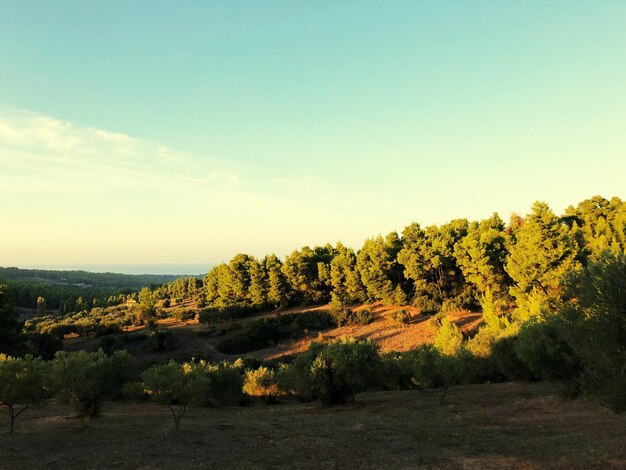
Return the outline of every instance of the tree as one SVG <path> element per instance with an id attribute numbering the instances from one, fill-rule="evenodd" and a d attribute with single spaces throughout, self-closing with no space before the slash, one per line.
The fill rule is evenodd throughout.
<path id="1" fill-rule="evenodd" d="M 72 352 L 58 351 L 52 363 L 52 373 L 53 387 L 57 396 L 75 404 L 80 415 L 85 417 L 94 418 L 99 416 L 103 399 L 120 391 L 123 385 L 132 379 L 136 362 L 133 357 L 125 351 L 116 351 L 112 356 L 108 356 L 100 349 L 97 353 L 90 353 L 83 351 Z"/>
<path id="2" fill-rule="evenodd" d="M 468 299 L 460 298 L 466 285 L 461 271 L 457 264 L 454 254 L 455 245 L 466 235 L 468 224 L 466 219 L 457 219 L 440 227 L 430 226 L 423 230 L 415 223 L 408 226 L 403 232 L 403 247 L 398 256 L 398 261 L 404 266 L 404 276 L 413 281 L 415 296 L 414 303 L 424 311 L 433 311 L 438 310 L 446 299 L 459 299 L 459 303 L 465 303 Z"/>
<path id="3" fill-rule="evenodd" d="M 380 300 L 386 304 L 404 303 L 405 297 L 401 284 L 404 279 L 401 266 L 398 262 L 397 257 L 403 245 L 396 232 L 392 232 L 384 238 L 380 236 L 365 241 L 364 245 L 357 255 L 357 269 L 366 291 L 367 297 L 371 300 Z"/>
<path id="4" fill-rule="evenodd" d="M 161 365 L 156 365 L 143 372 L 142 379 L 145 392 L 150 398 L 158 403 L 168 407 L 172 414 L 176 430 L 180 430 L 180 423 L 189 406 L 215 406 L 225 403 L 233 404 L 241 400 L 242 388 L 241 361 L 230 363 L 210 364 L 204 361 L 197 362 L 193 361 L 180 364 L 170 359 L 168 363 Z"/>
<path id="5" fill-rule="evenodd" d="M 565 217 L 571 220 L 570 224 L 582 236 L 582 261 L 586 264 L 586 260 L 597 261 L 605 250 L 610 250 L 616 252 L 626 252 L 626 203 L 615 197 L 609 200 L 598 195 L 579 203 L 575 209 L 572 205 L 566 210 Z"/>
<path id="6" fill-rule="evenodd" d="M 21 326 L 18 320 L 17 314 L 13 308 L 11 298 L 8 290 L 8 286 L 0 283 L 0 353 L 15 354 L 19 352 L 20 346 L 20 334 Z"/>
<path id="7" fill-rule="evenodd" d="M 443 354 L 434 346 L 426 344 L 411 352 L 409 356 L 412 369 L 412 380 L 415 385 L 422 388 L 438 388 L 440 391 L 440 403 L 444 402 L 445 396 L 449 387 L 460 382 L 467 369 L 467 363 L 472 358 L 465 353 L 455 356 Z"/>
<path id="8" fill-rule="evenodd" d="M 282 267 L 282 271 L 293 295 L 293 299 L 295 303 L 316 303 L 328 301 L 330 297 L 330 292 L 331 288 L 330 283 L 329 268 L 331 261 L 334 256 L 334 249 L 329 245 L 322 247 L 316 247 L 312 249 L 306 246 L 299 250 L 295 250 L 286 259 Z"/>
<path id="9" fill-rule="evenodd" d="M 0 406 L 6 406 L 8 410 L 10 421 L 9 433 L 13 433 L 15 420 L 34 403 L 46 395 L 45 383 L 46 365 L 41 359 L 36 359 L 29 355 L 22 358 L 14 358 L 0 353 Z"/>
<path id="10" fill-rule="evenodd" d="M 256 307 L 261 308 L 265 307 L 268 302 L 268 298 L 269 284 L 268 275 L 263 264 L 255 259 L 251 259 L 249 263 L 250 282 L 249 295 L 251 304 Z"/>
<path id="11" fill-rule="evenodd" d="M 473 222 L 469 225 L 466 236 L 456 243 L 454 250 L 454 255 L 465 279 L 475 286 L 479 295 L 484 294 L 488 289 L 493 294 L 500 295 L 502 290 L 506 288 L 510 280 L 504 269 L 504 265 L 507 253 L 505 244 L 506 236 L 504 222 L 496 213 L 490 218 L 479 222 Z"/>
<path id="12" fill-rule="evenodd" d="M 145 287 L 140 290 L 139 295 L 139 305 L 142 322 L 149 324 L 155 323 L 156 317 L 156 300 L 152 292 L 149 288 Z"/>
<path id="13" fill-rule="evenodd" d="M 570 271 L 578 269 L 580 265 L 576 258 L 578 254 L 578 246 L 567 225 L 560 220 L 549 208 L 545 203 L 536 202 L 533 206 L 532 212 L 526 218 L 522 226 L 517 231 L 514 244 L 509 248 L 509 254 L 506 261 L 505 269 L 515 284 L 510 291 L 517 301 L 520 313 L 523 317 L 534 316 L 538 314 L 542 308 L 551 305 L 562 293 L 562 282 L 564 274 Z"/>
<path id="14" fill-rule="evenodd" d="M 171 359 L 169 362 L 163 365 L 156 365 L 143 372 L 142 377 L 143 385 L 150 398 L 158 403 L 166 406 L 171 411 L 176 430 L 180 430 L 180 423 L 186 412 L 188 406 L 193 404 L 200 405 L 206 402 L 206 398 L 210 384 L 209 378 L 202 368 L 195 362 L 180 364 Z"/>
<path id="15" fill-rule="evenodd" d="M 351 249 L 344 246 L 338 242 L 336 249 L 337 253 L 330 263 L 330 280 L 332 287 L 332 299 L 335 304 L 342 305 L 345 303 L 360 302 L 365 301 L 365 290 L 356 267 L 357 259 L 355 252 Z"/>
<path id="16" fill-rule="evenodd" d="M 46 301 L 44 297 L 40 296 L 37 299 L 37 312 L 39 316 L 41 316 L 45 315 L 46 311 Z"/>
<path id="17" fill-rule="evenodd" d="M 282 262 L 274 254 L 267 256 L 264 260 L 264 266 L 268 279 L 268 284 L 267 301 L 276 308 L 283 306 L 286 302 L 287 298 L 288 284 L 285 276 L 282 271 Z"/>
<path id="18" fill-rule="evenodd" d="M 626 254 L 605 251 L 597 261 L 593 262 L 584 270 L 572 273 L 568 278 L 566 296 L 569 301 L 564 307 L 556 326 L 560 335 L 573 351 L 580 364 L 578 368 L 580 372 L 578 380 L 582 391 L 598 396 L 601 400 L 620 413 L 626 410 Z"/>

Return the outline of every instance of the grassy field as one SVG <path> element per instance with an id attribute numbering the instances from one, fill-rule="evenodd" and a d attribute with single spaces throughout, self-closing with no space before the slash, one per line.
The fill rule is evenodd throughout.
<path id="1" fill-rule="evenodd" d="M 72 417 L 71 409 L 50 402 L 25 413 L 18 423 L 16 435 L 0 434 L 0 469 L 133 468 L 417 468 L 626 468 L 626 418 L 589 401 L 562 399 L 558 394 L 558 386 L 550 383 L 509 383 L 457 387 L 450 390 L 446 404 L 439 405 L 437 391 L 380 392 L 359 395 L 355 406 L 323 407 L 316 403 L 289 403 L 273 406 L 259 404 L 243 408 L 191 409 L 183 420 L 180 432 L 175 432 L 167 409 L 156 406 L 121 402 L 105 404 L 103 416 L 88 423 Z"/>

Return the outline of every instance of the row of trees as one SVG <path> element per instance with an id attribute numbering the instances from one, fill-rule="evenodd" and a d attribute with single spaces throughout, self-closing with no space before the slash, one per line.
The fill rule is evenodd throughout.
<path id="1" fill-rule="evenodd" d="M 504 301 L 513 301 L 528 311 L 536 313 L 544 302 L 559 297 L 561 290 L 560 280 L 564 273 L 578 269 L 597 259 L 603 251 L 623 252 L 626 248 L 626 205 L 618 197 L 610 200 L 594 197 L 566 210 L 565 214 L 558 218 L 545 203 L 535 203 L 530 214 L 523 218 L 515 214 L 507 225 L 497 214 L 478 222 L 456 219 L 447 224 L 422 228 L 417 222 L 407 226 L 400 235 L 395 232 L 367 240 L 358 252 L 341 244 L 295 250 L 283 262 L 272 254 L 260 260 L 250 255 L 238 254 L 229 262 L 214 267 L 204 278 L 203 286 L 209 304 L 222 307 L 241 305 L 261 308 L 332 301 L 339 304 L 368 301 L 403 304 L 412 303 L 426 312 L 434 312 L 447 307 L 471 307 L 479 305 L 482 297 L 488 292 Z"/>

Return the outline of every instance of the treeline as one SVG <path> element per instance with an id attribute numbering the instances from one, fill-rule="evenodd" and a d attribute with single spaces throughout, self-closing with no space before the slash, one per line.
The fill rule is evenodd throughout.
<path id="1" fill-rule="evenodd" d="M 454 220 L 444 225 L 423 227 L 416 223 L 409 225 L 399 234 L 395 232 L 369 239 L 356 251 L 341 244 L 302 248 L 293 252 L 282 261 L 273 254 L 260 259 L 244 254 L 237 254 L 230 262 L 215 266 L 204 278 L 202 287 L 209 305 L 219 307 L 241 306 L 258 309 L 331 302 L 339 305 L 369 301 L 381 301 L 388 304 L 413 304 L 426 313 L 457 308 L 476 308 L 487 292 L 504 302 L 511 303 L 535 312 L 543 302 L 558 297 L 561 291 L 560 279 L 564 273 L 576 270 L 599 258 L 603 251 L 623 252 L 626 248 L 626 204 L 616 197 L 608 200 L 598 196 L 568 208 L 562 216 L 558 216 L 544 203 L 536 202 L 526 217 L 513 215 L 507 225 L 497 214 L 483 221 Z"/>
<path id="2" fill-rule="evenodd" d="M 13 267 L 4 268 L 0 267 L 0 283 L 8 285 L 11 289 L 15 306 L 25 308 L 37 308 L 37 298 L 44 298 L 48 309 L 59 310 L 63 313 L 81 310 L 85 308 L 104 307 L 120 303 L 122 298 L 137 291 L 146 286 L 153 288 L 176 279 L 174 275 L 132 275 L 113 273 L 94 273 L 83 271 L 21 269 Z"/>

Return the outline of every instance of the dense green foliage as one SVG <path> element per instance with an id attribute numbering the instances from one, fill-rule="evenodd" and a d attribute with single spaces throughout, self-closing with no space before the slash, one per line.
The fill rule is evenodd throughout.
<path id="1" fill-rule="evenodd" d="M 176 430 L 179 430 L 180 422 L 184 416 L 189 406 L 216 406 L 224 404 L 239 404 L 243 397 L 242 386 L 243 388 L 242 366 L 240 362 L 232 364 L 225 362 L 218 364 L 210 364 L 203 361 L 197 362 L 193 361 L 181 364 L 174 361 L 161 365 L 156 365 L 143 372 L 142 377 L 143 388 L 151 399 L 169 408 L 174 419 Z"/>
<path id="2" fill-rule="evenodd" d="M 86 417 L 93 418 L 99 415 L 102 403 L 105 397 L 110 397 L 120 392 L 123 385 L 132 379 L 135 373 L 135 362 L 133 357 L 124 351 L 117 351 L 112 356 L 108 356 L 101 350 L 95 353 L 80 351 L 74 353 L 58 352 L 51 364 L 52 386 L 58 396 L 74 404 L 81 415 Z"/>
<path id="3" fill-rule="evenodd" d="M 19 338 L 20 326 L 17 316 L 13 308 L 10 295 L 8 290 L 8 286 L 0 284 L 0 353 L 15 354 L 19 350 L 20 336 Z"/>
<path id="4" fill-rule="evenodd" d="M 508 303 L 515 302 L 526 319 L 538 314 L 544 306 L 553 310 L 558 307 L 553 301 L 563 294 L 562 281 L 564 274 L 579 269 L 599 257 L 603 249 L 622 253 L 626 247 L 626 204 L 617 198 L 609 200 L 595 197 L 568 209 L 562 217 L 555 215 L 545 203 L 536 203 L 527 217 L 514 216 L 507 226 L 497 214 L 482 221 L 455 220 L 447 224 L 422 228 L 417 222 L 407 226 L 400 237 L 396 232 L 366 240 L 360 250 L 355 251 L 341 244 L 302 248 L 291 253 L 282 264 L 273 254 L 261 260 L 245 254 L 236 255 L 229 263 L 216 266 L 205 276 L 203 286 L 208 304 L 219 307 L 240 305 L 258 309 L 288 305 L 299 305 L 332 301 L 336 306 L 368 300 L 392 304 L 412 303 L 426 313 L 436 313 L 442 309 L 477 308 L 488 290 L 498 301 Z"/>
<path id="5" fill-rule="evenodd" d="M 40 399 L 46 396 L 45 382 L 46 378 L 46 369 L 45 364 L 42 360 L 28 356 L 21 358 L 14 358 L 0 353 L 0 406 L 6 406 L 9 414 L 10 424 L 9 432 L 13 433 L 15 420 L 34 403 Z"/>

